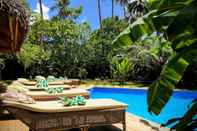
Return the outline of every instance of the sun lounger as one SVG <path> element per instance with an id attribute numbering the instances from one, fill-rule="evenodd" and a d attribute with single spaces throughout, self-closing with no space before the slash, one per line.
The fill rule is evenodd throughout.
<path id="1" fill-rule="evenodd" d="M 49 85 L 65 85 L 63 84 L 72 85 L 76 85 L 80 84 L 80 80 L 78 79 L 69 79 L 65 80 L 58 80 L 50 82 L 49 81 Z M 20 77 L 17 81 L 24 85 L 29 86 L 35 86 L 36 85 L 36 81 L 31 81 L 27 79 L 21 78 Z"/>
<path id="2" fill-rule="evenodd" d="M 49 88 L 54 88 L 61 87 L 65 88 L 63 89 L 66 90 L 70 89 L 75 88 L 74 86 L 64 85 L 49 85 Z M 29 90 L 30 91 L 44 91 L 44 89 L 39 87 L 33 86 L 24 86 L 24 88 Z"/>
<path id="3" fill-rule="evenodd" d="M 78 79 L 66 79 L 68 80 L 63 80 L 64 84 L 73 85 L 78 85 L 82 82 Z"/>
<path id="4" fill-rule="evenodd" d="M 127 105 L 110 99 L 99 99 L 95 100 L 89 99 L 86 104 L 85 106 L 76 106 L 68 107 L 62 106 L 62 104 L 57 101 L 48 101 L 36 102 L 36 104 L 26 104 L 15 102 L 4 101 L 5 105 L 4 103 L 5 108 L 17 118 L 24 122 L 24 123 L 28 125 L 31 131 L 39 131 L 58 130 L 62 130 L 75 128 L 79 128 L 83 131 L 88 131 L 88 128 L 91 127 L 98 126 L 109 125 L 117 123 L 122 123 L 123 125 L 123 131 L 126 131 L 125 114 L 125 110 L 127 107 Z"/>
<path id="5" fill-rule="evenodd" d="M 35 86 L 36 85 L 36 81 L 32 81 L 25 79 L 18 79 L 17 81 L 24 85 L 29 86 Z M 64 81 L 62 80 L 56 80 L 58 81 L 49 82 L 49 85 L 64 85 Z"/>
<path id="6" fill-rule="evenodd" d="M 89 98 L 89 93 L 88 91 L 84 89 L 79 89 L 75 88 L 73 89 L 65 90 L 61 93 L 54 94 L 50 94 L 45 91 L 29 91 L 25 92 L 26 95 L 31 97 L 35 100 L 53 100 L 57 99 L 62 96 L 73 97 L 78 95 L 82 96 L 86 98 Z"/>

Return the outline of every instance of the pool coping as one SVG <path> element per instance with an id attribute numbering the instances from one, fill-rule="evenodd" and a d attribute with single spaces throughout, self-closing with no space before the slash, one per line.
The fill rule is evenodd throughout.
<path id="1" fill-rule="evenodd" d="M 125 89 L 137 89 L 146 90 L 150 87 L 143 86 L 145 87 L 133 87 L 131 88 L 122 86 L 118 86 L 104 85 L 89 85 L 84 87 L 84 84 L 83 86 L 79 86 L 80 88 L 89 89 L 96 87 L 97 88 L 110 88 L 108 89 L 113 88 L 118 88 L 122 89 L 120 88 Z M 194 92 L 196 92 L 197 94 L 197 90 L 193 90 L 183 89 L 179 89 L 175 88 L 177 89 L 173 89 L 173 91 L 179 91 L 177 92 L 181 91 Z"/>
<path id="2" fill-rule="evenodd" d="M 137 120 L 138 123 L 139 121 L 139 123 L 151 128 L 153 130 L 156 128 L 160 130 L 158 131 L 169 131 L 170 129 L 171 128 L 160 126 L 162 125 L 158 123 L 147 119 L 143 117 L 139 116 L 129 112 L 126 112 L 127 116 L 129 117 Z"/>

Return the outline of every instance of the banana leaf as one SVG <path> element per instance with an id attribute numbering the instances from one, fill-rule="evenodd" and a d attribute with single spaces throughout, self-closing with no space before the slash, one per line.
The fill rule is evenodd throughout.
<path id="1" fill-rule="evenodd" d="M 178 124 L 174 125 L 172 128 L 177 130 L 178 131 L 188 130 L 192 130 L 197 128 L 197 124 L 193 124 L 196 123 L 197 123 L 197 119 L 196 121 L 195 117 L 197 113 L 197 102 L 196 102 L 194 103 L 193 103 L 191 107 L 180 120 Z"/>
<path id="2" fill-rule="evenodd" d="M 161 0 L 159 4 L 158 3 L 158 8 L 161 10 L 168 10 L 172 8 L 173 7 L 182 5 L 183 6 L 187 5 L 188 4 L 193 1 L 195 0 Z M 158 0 L 154 0 L 156 1 Z"/>
<path id="3" fill-rule="evenodd" d="M 134 42 L 138 40 L 143 36 L 146 34 L 149 34 L 155 31 L 156 31 L 152 21 L 151 18 L 156 12 L 156 10 L 154 10 L 144 16 L 140 18 L 130 25 L 121 33 L 120 34 L 112 43 L 113 47 L 116 48 L 117 48 L 130 45 Z"/>
<path id="4" fill-rule="evenodd" d="M 181 79 L 184 72 L 188 65 L 194 62 L 194 58 L 197 57 L 197 42 L 195 34 L 196 32 L 196 27 L 197 16 L 197 12 L 195 8 L 197 8 L 197 1 L 194 1 L 189 4 L 183 9 L 182 9 L 173 21 L 169 26 L 167 30 L 167 35 L 169 39 L 173 42 L 172 45 L 173 49 L 177 52 L 168 62 L 164 67 L 162 71 L 158 80 L 152 84 L 149 90 L 148 95 L 148 99 L 149 111 L 155 113 L 157 116 L 161 111 L 164 106 L 165 106 L 169 99 L 172 94 L 173 90 L 176 85 L 180 80 Z"/>
<path id="5" fill-rule="evenodd" d="M 114 48 L 118 48 L 124 46 L 130 45 L 132 42 L 132 41 L 130 37 L 130 27 L 127 27 L 124 31 L 120 33 L 120 34 L 112 43 Z"/>
<path id="6" fill-rule="evenodd" d="M 188 107 L 189 109 L 182 118 L 178 117 L 179 118 L 173 118 L 167 121 L 167 123 L 163 124 L 161 125 L 164 126 L 174 125 L 170 128 L 172 129 L 176 129 L 177 131 L 192 130 L 196 129 L 197 127 L 197 119 L 195 117 L 197 113 L 197 101 L 195 100 L 193 101 L 192 101 L 190 105 Z"/>
<path id="7" fill-rule="evenodd" d="M 193 44 L 185 48 L 171 57 L 171 59 L 167 62 L 162 71 L 158 80 L 153 83 L 150 87 L 148 91 L 148 100 L 147 98 L 148 108 L 149 112 L 153 113 L 157 115 L 158 115 L 169 100 L 177 83 L 181 80 L 182 77 L 184 72 L 189 64 L 194 63 L 193 58 L 197 57 L 197 43 L 193 43 Z"/>
<path id="8" fill-rule="evenodd" d="M 170 41 L 171 40 L 173 42 L 173 46 L 172 44 L 173 49 L 177 51 L 186 46 L 188 46 L 194 42 L 195 41 L 197 41 L 197 36 L 196 38 L 197 32 L 197 9 L 196 11 L 197 5 L 197 1 L 193 1 L 183 9 L 181 10 L 174 20 L 170 25 L 167 30 L 167 34 Z"/>

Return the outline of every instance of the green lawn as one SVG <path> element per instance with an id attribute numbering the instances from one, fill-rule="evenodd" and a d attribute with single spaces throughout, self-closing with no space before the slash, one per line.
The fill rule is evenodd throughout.
<path id="1" fill-rule="evenodd" d="M 127 81 L 129 82 L 124 82 L 124 84 L 120 84 L 119 82 L 114 82 L 107 80 L 84 80 L 81 85 L 84 86 L 92 86 L 90 85 L 99 86 L 103 86 L 118 87 L 125 87 L 129 88 L 132 87 L 130 88 L 135 87 L 147 87 L 148 85 L 149 84 L 145 84 L 137 82 Z"/>

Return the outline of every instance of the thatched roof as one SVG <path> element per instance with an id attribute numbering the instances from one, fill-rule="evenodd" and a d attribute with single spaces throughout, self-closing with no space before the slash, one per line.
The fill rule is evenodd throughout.
<path id="1" fill-rule="evenodd" d="M 0 52 L 15 52 L 19 51 L 22 44 L 25 38 L 28 28 L 28 17 L 26 12 L 24 8 L 20 3 L 18 0 L 0 0 Z"/>

